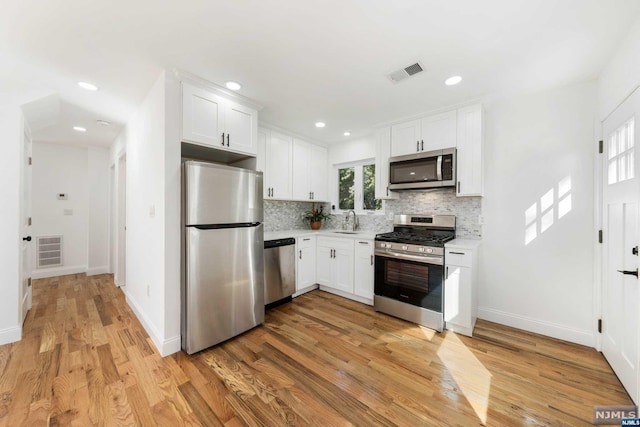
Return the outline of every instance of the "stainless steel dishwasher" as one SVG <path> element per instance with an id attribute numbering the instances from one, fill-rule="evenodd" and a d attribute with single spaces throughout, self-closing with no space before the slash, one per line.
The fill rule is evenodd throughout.
<path id="1" fill-rule="evenodd" d="M 285 302 L 291 301 L 291 297 L 295 291 L 295 238 L 283 238 L 285 239 L 268 240 L 264 242 L 264 260 L 265 282 L 265 304 L 267 309 Z"/>

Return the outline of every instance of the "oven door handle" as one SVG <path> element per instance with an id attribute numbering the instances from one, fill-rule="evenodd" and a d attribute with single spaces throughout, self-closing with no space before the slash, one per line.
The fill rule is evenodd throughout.
<path id="1" fill-rule="evenodd" d="M 443 265 L 443 259 L 438 257 L 421 256 L 417 255 L 411 255 L 403 253 L 399 253 L 384 251 L 380 251 L 376 250 L 374 255 L 378 256 L 388 258 L 405 260 L 414 261 L 427 264 Z"/>

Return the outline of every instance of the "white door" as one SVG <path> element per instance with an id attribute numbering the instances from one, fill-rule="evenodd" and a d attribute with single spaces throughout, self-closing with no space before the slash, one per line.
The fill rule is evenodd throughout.
<path id="1" fill-rule="evenodd" d="M 355 244 L 355 255 L 354 278 L 354 294 L 369 299 L 373 299 L 374 289 L 374 242 L 369 240 L 365 241 L 357 240 Z"/>
<path id="2" fill-rule="evenodd" d="M 638 160 L 639 156 L 635 155 L 635 148 L 638 144 L 638 118 L 634 116 L 640 109 L 640 90 L 622 104 L 603 124 L 604 149 L 603 158 L 603 240 L 602 351 L 605 356 L 634 401 L 639 404 L 639 379 L 638 375 L 640 320 L 638 283 L 638 247 L 640 243 L 638 233 Z"/>
<path id="3" fill-rule="evenodd" d="M 118 182 L 117 186 L 118 190 L 117 201 L 118 199 L 117 240 L 117 254 L 116 284 L 120 287 L 124 287 L 126 284 L 126 203 L 126 157 L 122 156 L 118 162 Z"/>
<path id="4" fill-rule="evenodd" d="M 21 181 L 22 179 L 21 210 L 22 243 L 21 246 L 21 289 L 20 293 L 21 297 L 21 320 L 24 321 L 28 312 L 31 308 L 32 304 L 31 269 L 31 224 L 31 166 L 32 146 L 30 137 L 25 129 L 23 145 L 23 163 Z"/>

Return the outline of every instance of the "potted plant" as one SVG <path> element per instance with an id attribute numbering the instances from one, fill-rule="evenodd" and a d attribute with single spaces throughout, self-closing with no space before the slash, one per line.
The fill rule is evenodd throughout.
<path id="1" fill-rule="evenodd" d="M 324 206 L 322 205 L 318 208 L 315 207 L 315 203 L 312 203 L 312 207 L 310 211 L 305 212 L 305 216 L 304 219 L 310 221 L 310 226 L 312 230 L 317 230 L 321 228 L 322 221 L 327 219 L 331 216 L 324 212 Z"/>

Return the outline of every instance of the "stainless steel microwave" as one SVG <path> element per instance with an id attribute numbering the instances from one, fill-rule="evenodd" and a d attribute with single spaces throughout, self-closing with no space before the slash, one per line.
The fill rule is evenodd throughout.
<path id="1" fill-rule="evenodd" d="M 390 176 L 389 190 L 401 190 L 422 189 L 442 187 L 455 187 L 456 177 L 456 148 L 454 148 L 424 152 L 402 156 L 391 157 L 389 160 Z"/>

